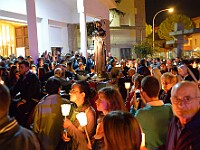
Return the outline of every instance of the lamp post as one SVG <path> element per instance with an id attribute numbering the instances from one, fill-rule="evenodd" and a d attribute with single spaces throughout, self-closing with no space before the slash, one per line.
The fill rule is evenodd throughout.
<path id="1" fill-rule="evenodd" d="M 153 51 L 155 46 L 154 40 L 155 42 L 155 29 L 154 24 L 156 16 L 160 13 L 163 12 L 167 11 L 171 13 L 171 11 L 172 13 L 174 9 L 172 8 L 167 8 L 169 9 L 164 9 L 159 11 L 154 15 L 153 20 L 153 32 L 152 30 L 153 34 Z"/>

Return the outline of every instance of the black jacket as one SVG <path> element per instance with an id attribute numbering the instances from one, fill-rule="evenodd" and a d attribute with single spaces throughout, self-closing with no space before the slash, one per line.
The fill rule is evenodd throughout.
<path id="1" fill-rule="evenodd" d="M 181 134 L 175 144 L 176 135 L 177 131 L 177 126 L 178 118 L 176 117 L 173 118 L 170 124 L 168 134 L 166 145 L 166 150 L 199 150 L 200 146 L 200 110 L 192 119 L 191 121 L 187 123 L 181 133 Z"/>
<path id="2" fill-rule="evenodd" d="M 40 95 L 40 83 L 38 78 L 34 73 L 30 72 L 24 77 L 24 76 L 19 77 L 21 78 L 19 79 L 14 87 L 14 95 L 15 95 L 20 92 L 21 96 L 21 98 L 26 100 L 28 101 L 32 99 L 32 98 L 36 99 L 40 99 L 41 98 Z"/>

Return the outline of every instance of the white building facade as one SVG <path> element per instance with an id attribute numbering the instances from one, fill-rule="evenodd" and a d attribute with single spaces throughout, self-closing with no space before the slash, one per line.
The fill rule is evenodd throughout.
<path id="1" fill-rule="evenodd" d="M 57 47 L 62 48 L 62 53 L 67 53 L 71 51 L 69 42 L 72 38 L 71 36 L 69 40 L 69 24 L 80 24 L 80 29 L 81 51 L 85 57 L 87 54 L 87 39 L 86 22 L 93 21 L 95 17 L 97 19 L 102 19 L 109 20 L 109 9 L 116 7 L 114 0 L 56 0 L 58 1 L 52 0 L 0 0 L 0 20 L 12 21 L 13 22 L 24 23 L 28 25 L 28 34 L 29 52 L 26 53 L 29 54 L 35 59 L 46 50 L 50 52 L 52 47 Z"/>

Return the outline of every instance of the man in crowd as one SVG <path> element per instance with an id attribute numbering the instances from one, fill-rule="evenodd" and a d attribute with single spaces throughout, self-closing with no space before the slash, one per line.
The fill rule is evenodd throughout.
<path id="1" fill-rule="evenodd" d="M 159 89 L 160 91 L 160 86 L 159 82 L 155 77 L 151 76 L 147 76 L 142 80 L 141 85 L 141 89 L 140 93 L 142 97 L 146 104 L 147 105 L 143 108 L 139 109 L 136 113 L 136 117 L 141 126 L 143 131 L 145 135 L 145 146 L 146 146 L 148 150 L 152 150 L 159 147 L 163 146 L 166 142 L 166 138 L 168 130 L 168 126 L 171 119 L 173 115 L 172 111 L 171 106 L 170 104 L 164 104 L 163 101 L 158 99 Z"/>
<path id="2" fill-rule="evenodd" d="M 151 75 L 150 71 L 147 67 L 146 64 L 146 60 L 145 59 L 141 59 L 140 61 L 140 65 L 137 69 L 137 73 L 143 75 L 144 76 Z"/>
<path id="3" fill-rule="evenodd" d="M 183 81 L 178 83 L 172 88 L 171 96 L 172 108 L 175 115 L 170 123 L 166 147 L 167 150 L 184 150 L 188 149 L 195 150 L 199 150 L 200 146 L 200 113 L 199 109 L 200 105 L 200 92 L 198 87 L 195 83 L 187 81 Z"/>
<path id="4" fill-rule="evenodd" d="M 21 99 L 17 104 L 16 116 L 15 114 L 15 116 L 20 125 L 25 126 L 23 127 L 28 127 L 27 122 L 29 115 L 40 98 L 40 85 L 38 77 L 33 73 L 30 70 L 30 65 L 28 61 L 27 61 L 24 60 L 19 63 L 19 67 L 20 79 L 19 79 L 14 87 L 13 94 L 12 92 L 13 97 L 20 93 Z"/>
<path id="5" fill-rule="evenodd" d="M 39 142 L 38 141 L 36 137 L 31 131 L 20 126 L 14 118 L 10 118 L 8 115 L 9 108 L 11 99 L 9 89 L 4 85 L 0 84 L 0 149 L 5 150 L 7 149 L 12 150 L 16 149 L 17 150 L 40 150 Z"/>
<path id="6" fill-rule="evenodd" d="M 54 78 L 58 79 L 61 83 L 62 89 L 66 89 L 64 88 L 68 87 L 69 84 L 71 84 L 71 81 L 67 81 L 63 76 L 63 70 L 60 68 L 56 68 L 54 71 L 54 76 L 53 76 L 49 78 Z"/>
<path id="7" fill-rule="evenodd" d="M 34 116 L 33 130 L 36 134 L 41 144 L 41 149 L 46 150 L 55 150 L 58 144 L 61 137 L 63 118 L 61 111 L 61 104 L 67 103 L 59 94 L 61 86 L 61 84 L 58 78 L 49 78 L 45 86 L 46 87 L 46 91 L 48 94 L 44 97 L 42 99 L 40 103 L 36 106 Z"/>

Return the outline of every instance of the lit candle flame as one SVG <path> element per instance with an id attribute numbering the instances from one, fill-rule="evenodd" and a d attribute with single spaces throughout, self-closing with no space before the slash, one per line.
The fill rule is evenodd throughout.
<path id="1" fill-rule="evenodd" d="M 3 86 L 4 82 L 3 80 L 2 80 L 0 80 L 0 84 L 2 84 Z"/>
<path id="2" fill-rule="evenodd" d="M 123 83 L 125 84 L 125 87 L 127 90 L 130 89 L 131 84 L 132 83 L 128 82 Z"/>
<path id="3" fill-rule="evenodd" d="M 86 126 L 87 124 L 87 118 L 86 113 L 82 112 L 81 112 L 77 114 L 76 117 L 78 120 L 81 126 Z"/>
<path id="4" fill-rule="evenodd" d="M 146 134 L 142 133 L 142 138 L 141 147 L 145 147 L 145 135 Z"/>

